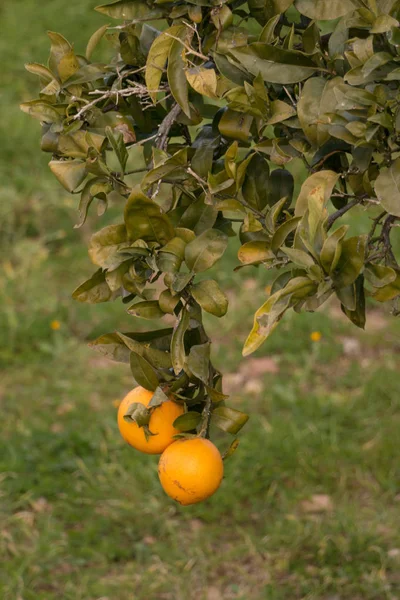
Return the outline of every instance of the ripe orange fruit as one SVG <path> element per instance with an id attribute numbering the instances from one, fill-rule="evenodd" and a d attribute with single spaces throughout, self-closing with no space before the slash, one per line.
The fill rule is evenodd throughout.
<path id="1" fill-rule="evenodd" d="M 136 449 L 144 453 L 151 454 L 160 454 L 174 441 L 173 436 L 179 432 L 172 425 L 175 419 L 179 416 L 184 413 L 184 408 L 171 400 L 165 401 L 159 406 L 152 409 L 148 428 L 152 434 L 146 439 L 145 431 L 143 427 L 139 427 L 135 422 L 128 422 L 123 418 L 132 403 L 139 403 L 147 407 L 154 393 L 139 386 L 128 393 L 121 403 L 118 410 L 118 425 L 120 433 L 126 442 Z"/>
<path id="2" fill-rule="evenodd" d="M 202 438 L 184 438 L 176 441 L 165 449 L 159 461 L 158 474 L 162 486 L 167 495 L 183 505 L 195 504 L 209 498 L 219 487 L 223 477 L 224 468 L 222 458 L 216 446 L 209 440 Z"/>

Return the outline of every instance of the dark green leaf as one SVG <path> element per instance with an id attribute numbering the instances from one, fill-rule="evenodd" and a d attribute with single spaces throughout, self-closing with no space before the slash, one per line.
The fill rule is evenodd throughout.
<path id="1" fill-rule="evenodd" d="M 383 208 L 391 214 L 400 218 L 400 158 L 397 158 L 391 165 L 389 168 L 385 168 L 381 170 L 375 182 L 375 191 L 380 202 Z"/>
<path id="2" fill-rule="evenodd" d="M 218 230 L 210 229 L 200 235 L 186 246 L 185 251 L 185 261 L 189 269 L 196 273 L 208 270 L 212 266 L 221 258 L 228 244 L 228 239 L 227 235 Z"/>
<path id="3" fill-rule="evenodd" d="M 186 355 L 185 356 L 184 337 L 189 326 L 190 316 L 189 312 L 184 308 L 183 308 L 178 322 L 174 329 L 171 342 L 171 354 L 172 362 L 175 374 L 178 375 L 182 370 L 185 363 Z"/>
<path id="4" fill-rule="evenodd" d="M 167 75 L 172 95 L 185 114 L 190 118 L 191 114 L 188 98 L 188 84 L 185 73 L 187 62 L 185 58 L 185 48 L 180 39 L 174 39 L 171 45 L 168 57 Z"/>
<path id="5" fill-rule="evenodd" d="M 151 9 L 147 3 L 143 0 L 119 0 L 115 2 L 98 6 L 94 9 L 101 13 L 116 19 L 123 19 L 133 21 L 145 21 L 162 18 L 163 14 L 161 8 L 155 7 Z"/>
<path id="6" fill-rule="evenodd" d="M 265 82 L 286 84 L 295 83 L 301 81 L 315 72 L 321 70 L 318 66 L 314 64 L 310 58 L 300 52 L 287 50 L 274 46 L 258 42 L 235 49 L 231 49 L 231 54 L 247 69 L 255 75 L 261 74 Z"/>
<path id="7" fill-rule="evenodd" d="M 132 351 L 130 355 L 130 365 L 133 376 L 137 383 L 146 389 L 151 391 L 155 391 L 159 384 L 157 372 L 151 364 L 143 357 L 136 353 Z"/>
<path id="8" fill-rule="evenodd" d="M 121 166 L 123 172 L 125 171 L 126 165 L 128 158 L 128 153 L 124 141 L 123 134 L 119 131 L 110 127 L 106 127 L 105 130 L 106 135 L 112 147 Z"/>
<path id="9" fill-rule="evenodd" d="M 341 287 L 347 287 L 355 281 L 360 273 L 364 265 L 366 242 L 366 235 L 348 238 L 342 242 L 342 251 L 335 270 L 332 276 L 336 288 Z"/>
<path id="10" fill-rule="evenodd" d="M 242 188 L 242 193 L 244 198 L 249 205 L 260 211 L 268 204 L 269 188 L 269 168 L 267 160 L 262 156 L 258 154 L 254 154 L 247 167 L 244 182 Z"/>
<path id="11" fill-rule="evenodd" d="M 364 281 L 364 278 L 361 274 L 352 285 L 354 298 L 354 306 L 349 307 L 342 303 L 341 307 L 343 311 L 353 324 L 360 328 L 364 329 L 366 321 L 365 306 Z"/>
<path id="12" fill-rule="evenodd" d="M 91 238 L 89 244 L 89 255 L 93 263 L 104 268 L 115 268 L 125 260 L 123 256 L 118 254 L 119 251 L 129 247 L 130 244 L 127 240 L 126 228 L 124 224 L 118 225 L 110 225 L 95 233 Z"/>
<path id="13" fill-rule="evenodd" d="M 295 0 L 295 6 L 300 13 L 314 20 L 332 20 L 342 16 L 358 7 L 359 3 L 355 0 Z"/>
<path id="14" fill-rule="evenodd" d="M 201 413 L 191 411 L 179 416 L 173 423 L 174 428 L 181 432 L 188 432 L 196 429 L 200 423 L 202 419 Z"/>
<path id="15" fill-rule="evenodd" d="M 193 285 L 191 289 L 191 293 L 194 298 L 206 312 L 210 313 L 218 317 L 222 317 L 226 314 L 228 306 L 228 300 L 226 296 L 219 286 L 217 282 L 213 280 L 204 280 Z"/>
<path id="16" fill-rule="evenodd" d="M 130 351 L 123 342 L 117 333 L 111 333 L 109 334 L 105 334 L 88 344 L 89 347 L 97 351 L 107 358 L 118 362 L 129 363 Z"/>
<path id="17" fill-rule="evenodd" d="M 248 415 L 240 411 L 224 406 L 218 406 L 213 410 L 211 418 L 211 423 L 222 430 L 233 435 L 236 435 L 248 421 L 249 417 Z"/>
<path id="18" fill-rule="evenodd" d="M 209 380 L 210 358 L 210 343 L 206 343 L 204 344 L 191 346 L 190 350 L 189 355 L 186 360 L 186 364 L 191 374 L 204 383 L 208 384 Z"/>
<path id="19" fill-rule="evenodd" d="M 158 301 L 142 301 L 132 305 L 128 309 L 128 313 L 134 316 L 150 320 L 154 319 L 163 318 L 164 314 L 159 305 Z"/>
<path id="20" fill-rule="evenodd" d="M 157 203 L 150 199 L 137 189 L 132 192 L 127 202 L 124 213 L 125 222 L 129 239 L 132 240 L 142 239 L 146 241 L 155 241 L 164 246 L 174 235 L 174 229 L 168 218 Z"/>
<path id="21" fill-rule="evenodd" d="M 73 292 L 72 297 L 80 302 L 95 304 L 96 303 L 106 302 L 111 299 L 113 295 L 105 279 L 105 274 L 100 268 L 91 278 L 82 284 Z"/>

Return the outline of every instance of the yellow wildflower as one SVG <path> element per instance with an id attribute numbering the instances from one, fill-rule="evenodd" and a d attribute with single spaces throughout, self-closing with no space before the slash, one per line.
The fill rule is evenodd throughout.
<path id="1" fill-rule="evenodd" d="M 315 342 L 319 342 L 321 340 L 322 336 L 321 332 L 317 331 L 315 331 L 311 333 L 310 337 L 311 341 Z"/>
<path id="2" fill-rule="evenodd" d="M 53 320 L 50 324 L 51 329 L 55 331 L 59 330 L 61 327 L 61 323 L 57 320 Z"/>

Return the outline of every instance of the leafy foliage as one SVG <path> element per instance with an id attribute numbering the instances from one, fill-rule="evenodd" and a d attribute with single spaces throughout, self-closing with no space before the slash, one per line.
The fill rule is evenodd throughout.
<path id="1" fill-rule="evenodd" d="M 241 247 L 238 256 L 242 267 L 261 266 L 279 270 L 268 297 L 255 315 L 253 328 L 243 348 L 245 356 L 259 347 L 289 309 L 314 311 L 334 294 L 348 318 L 360 328 L 365 324 L 365 299 L 368 294 L 380 302 L 396 301 L 400 293 L 400 269 L 390 243 L 400 214 L 400 68 L 399 4 L 393 0 L 319 0 L 192 0 L 187 2 L 158 0 L 120 0 L 96 9 L 111 19 L 121 20 L 117 28 L 106 24 L 92 35 L 82 56 L 61 35 L 50 31 L 51 49 L 48 65 L 28 64 L 28 70 L 40 77 L 40 98 L 23 104 L 22 109 L 42 123 L 42 149 L 52 154 L 50 169 L 67 191 L 80 195 L 78 227 L 84 223 L 95 198 L 100 216 L 111 202 L 124 205 L 123 220 L 94 234 L 89 245 L 90 258 L 100 268 L 74 292 L 74 298 L 83 302 L 106 302 L 121 296 L 132 316 L 158 320 L 167 314 L 176 317 L 175 327 L 146 333 L 108 334 L 91 344 L 108 357 L 130 363 L 134 378 L 148 388 L 184 401 L 193 416 L 182 418 L 182 431 L 206 431 L 210 422 L 235 436 L 247 416 L 225 406 L 221 375 L 210 362 L 210 340 L 203 327 L 202 310 L 221 318 L 227 311 L 228 300 L 216 281 L 195 279 L 222 257 L 231 236 L 237 235 L 232 223 L 238 221 Z M 355 206 L 372 214 L 372 229 L 356 236 L 348 236 L 348 226 L 336 222 Z M 103 37 L 111 44 L 114 54 L 109 63 L 91 62 Z M 308 175 L 296 195 L 292 167 L 304 165 Z M 141 158 L 137 169 L 128 167 L 133 156 Z"/>

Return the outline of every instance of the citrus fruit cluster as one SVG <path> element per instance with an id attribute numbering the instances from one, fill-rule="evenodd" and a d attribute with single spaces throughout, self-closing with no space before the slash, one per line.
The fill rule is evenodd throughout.
<path id="1" fill-rule="evenodd" d="M 160 482 L 166 494 L 182 505 L 188 505 L 200 502 L 210 497 L 219 487 L 223 477 L 223 462 L 220 452 L 210 440 L 197 436 L 174 437 L 180 432 L 174 427 L 174 421 L 184 413 L 184 406 L 170 399 L 153 408 L 150 404 L 154 393 L 139 386 L 128 393 L 121 403 L 118 410 L 118 426 L 123 439 L 134 448 L 146 454 L 162 454 L 159 461 L 158 472 Z"/>

